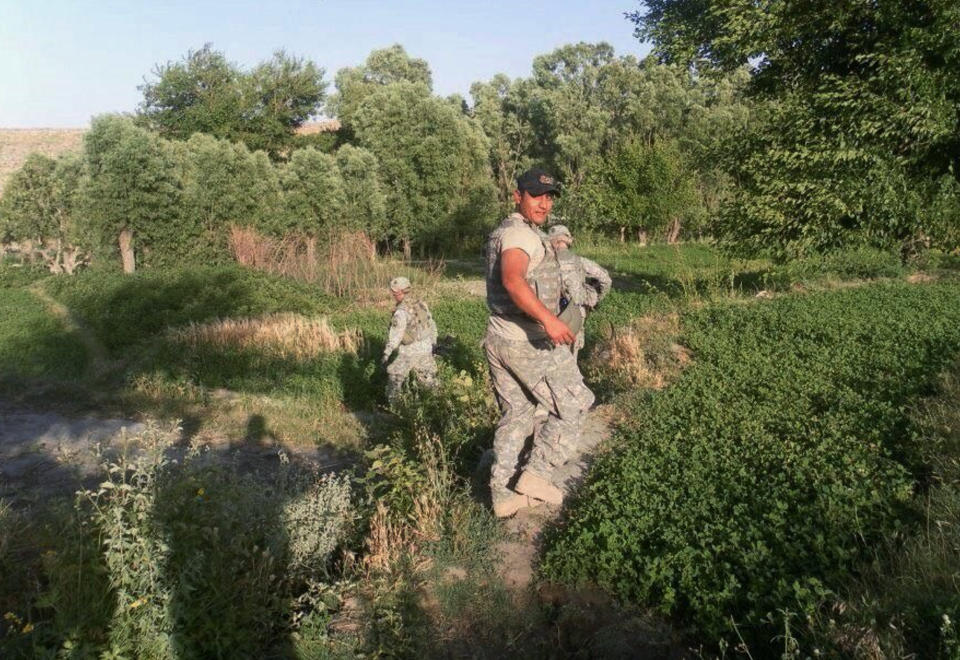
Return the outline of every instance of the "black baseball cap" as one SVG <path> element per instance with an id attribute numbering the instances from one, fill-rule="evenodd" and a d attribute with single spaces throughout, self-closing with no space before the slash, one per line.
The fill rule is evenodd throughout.
<path id="1" fill-rule="evenodd" d="M 539 196 L 549 192 L 559 194 L 560 191 L 558 183 L 554 177 L 543 170 L 539 168 L 532 168 L 521 174 L 517 179 L 517 189 L 521 192 L 526 192 L 533 196 Z"/>

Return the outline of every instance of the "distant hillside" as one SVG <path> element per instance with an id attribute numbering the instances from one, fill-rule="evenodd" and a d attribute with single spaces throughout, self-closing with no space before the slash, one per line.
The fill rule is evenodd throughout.
<path id="1" fill-rule="evenodd" d="M 87 129 L 10 129 L 0 128 L 0 195 L 10 174 L 20 168 L 30 153 L 37 152 L 54 157 L 66 152 L 79 151 L 82 147 L 82 137 Z"/>

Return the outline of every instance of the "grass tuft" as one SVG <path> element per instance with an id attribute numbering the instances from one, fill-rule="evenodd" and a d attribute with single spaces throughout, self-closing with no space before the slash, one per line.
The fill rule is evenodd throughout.
<path id="1" fill-rule="evenodd" d="M 343 351 L 356 354 L 362 343 L 362 335 L 356 330 L 334 331 L 325 317 L 309 318 L 296 314 L 284 313 L 258 318 L 236 319 L 226 319 L 202 324 L 192 323 L 185 327 L 173 329 L 168 332 L 168 339 L 196 348 L 202 345 L 219 349 L 258 349 L 279 357 L 301 360 L 313 358 L 323 353 Z"/>

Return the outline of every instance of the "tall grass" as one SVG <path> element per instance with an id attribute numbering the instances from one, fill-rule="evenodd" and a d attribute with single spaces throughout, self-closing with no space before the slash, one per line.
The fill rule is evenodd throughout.
<path id="1" fill-rule="evenodd" d="M 408 275 L 415 284 L 435 282 L 443 271 L 443 261 L 430 261 L 416 269 L 378 260 L 375 243 L 363 232 L 331 233 L 322 241 L 315 236 L 303 234 L 290 234 L 278 239 L 263 235 L 250 228 L 233 226 L 230 231 L 229 244 L 237 262 L 246 266 L 318 285 L 323 292 L 338 297 L 354 297 L 372 290 L 385 287 L 389 280 L 400 274 Z"/>
<path id="2" fill-rule="evenodd" d="M 356 353 L 362 342 L 362 337 L 357 330 L 336 331 L 331 328 L 326 318 L 308 318 L 295 314 L 285 313 L 258 318 L 236 319 L 226 319 L 202 324 L 192 323 L 186 326 L 169 330 L 167 334 L 169 340 L 195 348 L 203 344 L 218 349 L 233 348 L 247 350 L 255 348 L 284 358 L 288 357 L 299 360 L 314 358 L 320 354 L 341 351 Z"/>

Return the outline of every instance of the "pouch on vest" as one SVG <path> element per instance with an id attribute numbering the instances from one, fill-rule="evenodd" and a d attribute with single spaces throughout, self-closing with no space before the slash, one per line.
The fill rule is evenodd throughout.
<path id="1" fill-rule="evenodd" d="M 583 327 L 583 316 L 579 306 L 574 304 L 568 304 L 559 315 L 558 318 L 565 323 L 575 336 Z"/>

